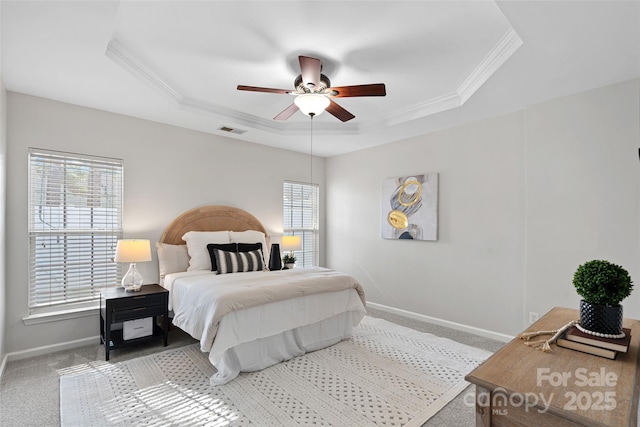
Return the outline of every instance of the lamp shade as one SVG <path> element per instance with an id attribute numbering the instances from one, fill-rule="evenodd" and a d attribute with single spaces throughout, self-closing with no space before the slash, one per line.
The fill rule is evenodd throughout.
<path id="1" fill-rule="evenodd" d="M 151 256 L 150 241 L 143 239 L 123 239 L 117 241 L 116 253 L 114 260 L 116 262 L 123 262 L 134 263 L 151 261 Z"/>
<path id="2" fill-rule="evenodd" d="M 286 251 L 298 251 L 302 249 L 301 239 L 300 236 L 287 235 L 282 237 L 282 249 Z"/>
<path id="3" fill-rule="evenodd" d="M 330 100 L 325 96 L 320 94 L 314 93 L 305 93 L 297 96 L 294 101 L 295 105 L 300 109 L 300 111 L 309 116 L 314 115 L 320 115 L 330 104 Z"/>

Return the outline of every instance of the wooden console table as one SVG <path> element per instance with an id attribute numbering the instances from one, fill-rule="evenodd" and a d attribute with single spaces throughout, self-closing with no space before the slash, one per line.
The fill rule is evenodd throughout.
<path id="1" fill-rule="evenodd" d="M 611 360 L 552 345 L 552 353 L 545 353 L 527 346 L 517 337 L 466 376 L 466 380 L 476 385 L 476 426 L 612 426 L 636 426 L 640 386 L 639 379 L 638 359 L 640 339 L 640 320 L 624 319 L 624 326 L 631 329 L 631 343 L 628 353 L 619 353 L 615 360 Z M 556 307 L 529 327 L 527 331 L 558 329 L 570 321 L 580 318 L 577 310 Z M 548 338 L 548 335 L 536 339 Z"/>

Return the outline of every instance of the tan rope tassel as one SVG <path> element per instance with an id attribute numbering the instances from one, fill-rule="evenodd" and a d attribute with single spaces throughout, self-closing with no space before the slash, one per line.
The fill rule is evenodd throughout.
<path id="1" fill-rule="evenodd" d="M 579 323 L 578 319 L 570 322 L 561 328 L 560 329 L 531 332 L 526 332 L 518 334 L 517 338 L 524 340 L 524 344 L 538 350 L 542 350 L 544 352 L 551 352 L 551 344 L 555 343 L 559 336 L 571 327 Z M 533 338 L 542 335 L 552 335 L 552 337 L 547 340 L 529 341 Z"/>

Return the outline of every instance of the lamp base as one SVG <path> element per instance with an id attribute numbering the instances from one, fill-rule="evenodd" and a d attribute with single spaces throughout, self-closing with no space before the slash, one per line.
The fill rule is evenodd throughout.
<path id="1" fill-rule="evenodd" d="M 269 269 L 270 271 L 281 270 L 282 266 L 281 261 L 280 248 L 278 243 L 273 243 L 271 246 L 270 258 L 269 265 Z"/>
<path id="2" fill-rule="evenodd" d="M 143 279 L 141 275 L 138 271 L 135 263 L 131 263 L 129 268 L 127 272 L 123 278 L 121 283 L 124 288 L 126 292 L 135 292 L 140 291 L 143 284 Z"/>

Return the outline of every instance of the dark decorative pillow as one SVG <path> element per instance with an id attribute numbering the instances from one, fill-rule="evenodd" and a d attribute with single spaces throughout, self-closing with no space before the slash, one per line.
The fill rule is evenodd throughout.
<path id="1" fill-rule="evenodd" d="M 262 244 L 260 243 L 237 243 L 238 247 L 238 252 L 246 252 L 256 250 L 262 250 Z"/>
<path id="2" fill-rule="evenodd" d="M 216 261 L 215 250 L 217 249 L 225 251 L 238 252 L 238 243 L 226 243 L 224 244 L 207 244 L 207 249 L 208 249 L 211 261 L 212 269 L 211 271 L 217 271 L 217 265 Z"/>
<path id="3" fill-rule="evenodd" d="M 208 244 L 207 248 L 209 252 L 212 266 L 212 271 L 217 271 L 217 264 L 215 255 L 214 250 L 219 249 L 224 251 L 239 252 L 245 252 L 262 249 L 262 243 L 227 243 L 225 244 Z"/>
<path id="4" fill-rule="evenodd" d="M 255 271 L 260 271 L 264 270 L 264 262 L 262 252 L 261 250 L 255 250 L 244 252 L 240 252 L 226 251 L 218 249 L 213 249 L 216 258 L 217 268 L 217 273 L 222 274 Z"/>

